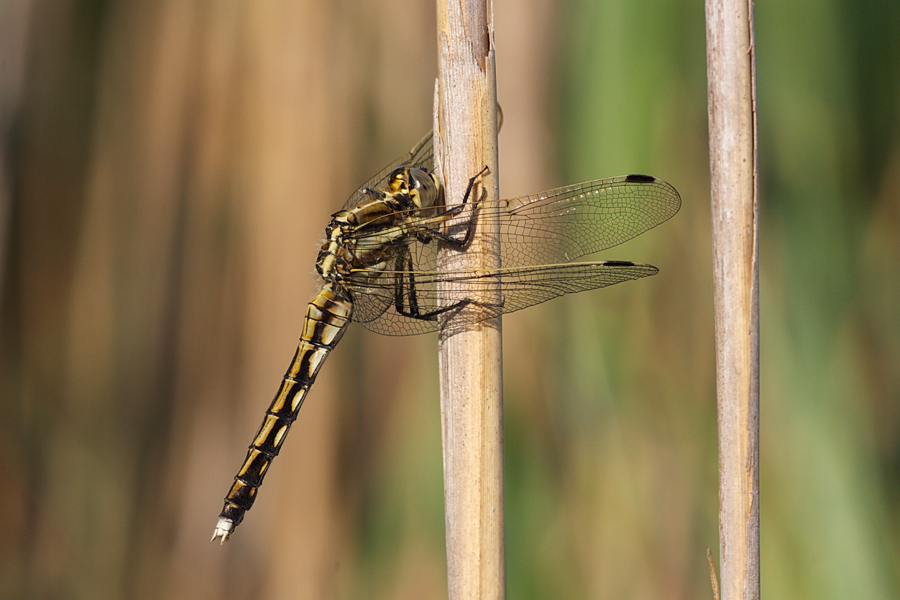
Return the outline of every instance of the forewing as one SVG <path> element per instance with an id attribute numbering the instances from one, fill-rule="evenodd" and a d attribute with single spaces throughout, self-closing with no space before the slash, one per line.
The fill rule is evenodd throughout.
<path id="1" fill-rule="evenodd" d="M 479 219 L 487 219 L 494 215 L 499 219 L 502 235 L 502 266 L 506 268 L 547 263 L 562 263 L 615 246 L 633 238 L 674 216 L 681 206 L 681 198 L 673 186 L 657 178 L 641 175 L 629 175 L 591 181 L 505 201 L 493 206 L 486 202 Z"/>
<path id="2" fill-rule="evenodd" d="M 413 285 L 397 285 L 398 281 L 409 281 L 410 272 L 386 271 L 373 282 L 363 273 L 354 274 L 346 283 L 354 296 L 354 319 L 372 331 L 387 335 L 409 335 L 436 331 L 445 317 L 458 316 L 454 326 L 462 328 L 486 319 L 525 308 L 564 294 L 596 289 L 656 274 L 659 270 L 651 265 L 619 261 L 564 264 L 494 270 L 465 270 L 445 272 L 413 272 Z M 404 311 L 417 304 L 420 313 L 440 312 L 440 317 L 430 320 L 412 318 L 397 311 L 397 293 Z M 493 297 L 498 284 L 501 290 L 499 298 Z"/>
<path id="3" fill-rule="evenodd" d="M 674 187 L 664 181 L 650 176 L 630 175 L 591 181 L 509 200 L 475 202 L 471 200 L 456 215 L 442 223 L 436 215 L 453 209 L 454 205 L 437 208 L 413 209 L 404 213 L 391 214 L 391 219 L 401 217 L 410 235 L 406 236 L 416 269 L 431 270 L 435 268 L 435 240 L 423 243 L 436 230 L 462 240 L 476 205 L 478 224 L 494 219 L 499 221 L 501 233 L 501 265 L 505 268 L 564 263 L 610 248 L 633 238 L 667 220 L 677 213 L 681 205 L 681 199 Z M 383 237 L 384 232 L 370 223 L 365 231 L 347 234 L 348 239 L 362 241 L 368 238 Z"/>
<path id="4" fill-rule="evenodd" d="M 431 172 L 434 166 L 433 151 L 433 132 L 428 132 L 423 139 L 406 154 L 397 159 L 373 176 L 351 195 L 341 209 L 345 209 L 354 206 L 367 199 L 365 192 L 366 189 L 382 190 L 386 188 L 386 182 L 389 175 L 397 168 L 404 165 L 413 166 Z"/>

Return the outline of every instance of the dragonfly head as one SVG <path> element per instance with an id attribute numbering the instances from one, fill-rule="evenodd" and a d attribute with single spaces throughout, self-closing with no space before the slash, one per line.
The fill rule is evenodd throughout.
<path id="1" fill-rule="evenodd" d="M 395 194 L 408 197 L 411 208 L 429 208 L 437 204 L 440 197 L 440 187 L 433 175 L 422 169 L 410 167 L 400 167 L 391 174 L 388 181 L 388 188 Z"/>

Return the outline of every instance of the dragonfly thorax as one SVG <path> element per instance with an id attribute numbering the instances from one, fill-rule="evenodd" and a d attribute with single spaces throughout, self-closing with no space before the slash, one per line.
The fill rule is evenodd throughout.
<path id="1" fill-rule="evenodd" d="M 319 253 L 316 270 L 325 281 L 337 281 L 355 270 L 368 269 L 376 278 L 396 256 L 396 249 L 410 234 L 408 223 L 414 213 L 423 216 L 422 210 L 435 207 L 440 204 L 441 188 L 435 177 L 425 169 L 410 167 L 400 167 L 389 174 L 384 190 L 364 189 L 366 199 L 353 206 L 335 213 L 325 231 L 325 241 Z"/>

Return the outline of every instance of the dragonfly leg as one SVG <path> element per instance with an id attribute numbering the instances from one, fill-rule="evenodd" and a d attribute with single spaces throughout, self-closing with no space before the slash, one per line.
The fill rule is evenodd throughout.
<path id="1" fill-rule="evenodd" d="M 474 300 L 468 299 L 461 300 L 450 305 L 426 312 L 421 312 L 417 307 L 413 308 L 414 302 L 410 301 L 410 309 L 403 309 L 401 298 L 398 292 L 396 309 L 398 313 L 404 316 L 420 320 L 434 321 L 441 315 L 451 311 L 456 311 L 470 305 L 490 307 L 494 307 L 495 305 L 478 302 Z"/>
<path id="2" fill-rule="evenodd" d="M 408 250 L 397 259 L 396 270 L 398 274 L 398 280 L 395 289 L 395 309 L 398 314 L 411 318 L 422 320 L 434 321 L 441 315 L 453 311 L 457 311 L 469 305 L 480 306 L 487 308 L 498 308 L 502 310 L 502 304 L 494 304 L 481 302 L 470 299 L 463 299 L 445 307 L 423 312 L 419 307 L 415 276 L 411 255 Z M 407 297 L 406 306 L 403 299 Z"/>
<path id="3" fill-rule="evenodd" d="M 468 244 L 474 231 L 475 221 L 475 212 L 477 208 L 486 197 L 486 190 L 483 189 L 478 201 L 474 202 L 475 206 L 466 226 L 466 233 L 462 239 L 455 238 L 436 229 L 431 229 L 427 230 L 427 237 L 438 239 L 458 249 L 464 249 Z M 447 220 L 461 213 L 464 209 L 471 195 L 476 179 L 482 175 L 489 172 L 489 168 L 486 166 L 469 180 L 467 188 L 461 203 L 445 210 L 438 217 Z M 420 241 L 424 241 L 420 235 Z"/>
<path id="4" fill-rule="evenodd" d="M 402 315 L 418 319 L 433 320 L 435 317 L 429 318 L 422 313 L 419 308 L 412 257 L 407 247 L 403 253 L 397 257 L 396 266 L 398 280 L 395 289 L 395 308 L 398 313 Z M 404 296 L 408 296 L 408 302 L 409 308 L 405 309 L 403 300 Z M 408 294 L 404 292 L 408 289 Z"/>

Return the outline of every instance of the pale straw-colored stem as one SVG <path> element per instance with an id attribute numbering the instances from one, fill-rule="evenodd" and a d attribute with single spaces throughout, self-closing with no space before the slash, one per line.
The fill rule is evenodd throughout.
<path id="1" fill-rule="evenodd" d="M 471 307 L 461 311 L 440 334 L 439 350 L 445 496 L 448 591 L 449 600 L 502 599 L 505 595 L 504 526 L 502 460 L 502 367 L 499 317 L 459 329 Z M 492 15 L 484 0 L 452 2 L 437 0 L 439 77 L 436 93 L 435 143 L 436 162 L 442 176 L 448 205 L 461 201 L 470 178 L 487 166 L 490 171 L 478 177 L 472 199 L 479 197 L 484 189 L 489 199 L 498 200 L 496 93 L 493 44 Z M 444 248 L 441 255 L 441 269 L 488 268 L 499 267 L 499 246 L 497 225 L 481 220 L 467 252 Z M 484 298 L 472 298 L 489 304 L 497 293 L 486 289 Z"/>
<path id="2" fill-rule="evenodd" d="M 759 376 L 758 229 L 755 58 L 752 5 L 750 0 L 706 0 L 711 187 L 713 236 L 719 452 L 719 510 L 721 599 L 726 600 L 747 600 L 759 598 Z"/>

